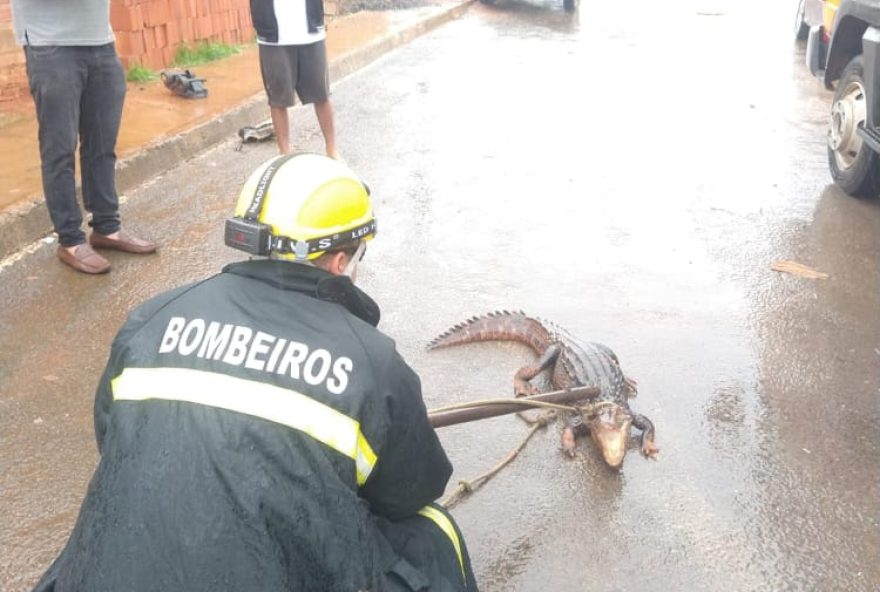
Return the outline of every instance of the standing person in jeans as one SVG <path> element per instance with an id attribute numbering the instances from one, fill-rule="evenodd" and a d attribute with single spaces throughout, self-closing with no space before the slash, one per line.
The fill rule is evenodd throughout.
<path id="1" fill-rule="evenodd" d="M 314 104 L 315 112 L 324 138 L 326 155 L 338 160 L 335 142 L 335 133 L 332 107 L 329 98 L 329 80 L 324 21 L 323 0 L 250 0 L 252 20 L 257 34 L 262 79 L 267 93 L 273 127 L 280 153 L 287 154 L 291 152 L 288 108 L 294 106 L 294 91 L 303 105 Z"/>
<path id="2" fill-rule="evenodd" d="M 118 197 L 115 185 L 116 144 L 126 89 L 125 74 L 115 50 L 114 35 L 109 22 L 109 0 L 12 0 L 12 13 L 16 37 L 24 48 L 29 85 L 36 107 L 44 196 L 60 244 L 57 253 L 62 262 L 81 272 L 95 274 L 109 271 L 111 263 L 91 247 L 117 250 L 140 254 L 155 252 L 157 245 L 121 230 Z M 75 155 L 79 138 L 83 204 L 92 217 L 89 224 L 93 229 L 88 242 L 82 228 L 82 215 L 76 199 L 75 174 Z"/>

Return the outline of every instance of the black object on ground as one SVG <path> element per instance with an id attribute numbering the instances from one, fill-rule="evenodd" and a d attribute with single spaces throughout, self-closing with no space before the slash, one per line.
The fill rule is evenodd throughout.
<path id="1" fill-rule="evenodd" d="M 166 87 L 177 95 L 187 98 L 203 98 L 207 97 L 208 91 L 204 85 L 205 79 L 196 77 L 190 70 L 169 69 L 161 72 L 161 78 Z"/>
<path id="2" fill-rule="evenodd" d="M 264 141 L 273 137 L 274 135 L 274 131 L 271 120 L 266 121 L 253 126 L 244 126 L 237 131 L 242 143 L 251 142 L 257 142 Z"/>

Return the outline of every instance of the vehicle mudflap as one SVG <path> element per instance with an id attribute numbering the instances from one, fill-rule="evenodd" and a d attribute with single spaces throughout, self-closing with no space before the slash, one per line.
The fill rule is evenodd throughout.
<path id="1" fill-rule="evenodd" d="M 813 76 L 823 76 L 827 54 L 827 45 L 822 40 L 822 25 L 815 25 L 810 28 L 807 36 L 806 53 L 805 51 L 806 65 Z"/>
<path id="2" fill-rule="evenodd" d="M 862 38 L 864 68 L 863 73 L 863 80 L 867 94 L 866 101 L 866 130 L 875 130 L 880 124 L 880 73 L 878 69 L 880 65 L 880 29 L 870 26 L 865 32 Z M 875 151 L 878 149 L 872 146 Z"/>
<path id="3" fill-rule="evenodd" d="M 880 153 L 880 128 L 876 128 L 867 127 L 863 125 L 858 126 L 857 133 L 868 146 L 875 152 Z"/>

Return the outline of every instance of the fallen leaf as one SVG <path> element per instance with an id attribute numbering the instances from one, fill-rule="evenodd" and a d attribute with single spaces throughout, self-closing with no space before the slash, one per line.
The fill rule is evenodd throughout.
<path id="1" fill-rule="evenodd" d="M 792 261 L 776 261 L 771 265 L 771 269 L 775 271 L 792 274 L 801 277 L 809 279 L 827 279 L 829 274 L 815 270 L 802 264 Z"/>

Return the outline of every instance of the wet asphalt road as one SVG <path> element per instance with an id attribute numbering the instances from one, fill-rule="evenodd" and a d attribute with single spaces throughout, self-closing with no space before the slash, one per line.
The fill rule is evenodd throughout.
<path id="1" fill-rule="evenodd" d="M 340 146 L 349 164 L 364 175 L 376 196 L 381 235 L 371 244 L 359 281 L 383 306 L 383 327 L 422 376 L 428 407 L 510 393 L 514 369 L 534 356 L 516 344 L 480 344 L 426 354 L 428 339 L 466 317 L 496 309 L 518 309 L 557 322 L 583 338 L 610 345 L 641 389 L 632 407 L 655 421 L 661 454 L 657 463 L 639 457 L 634 447 L 620 475 L 605 470 L 587 441 L 573 461 L 558 453 L 559 424 L 538 435 L 515 462 L 455 509 L 484 591 L 751 590 L 873 591 L 880 588 L 880 442 L 880 206 L 847 197 L 829 183 L 823 142 L 830 93 L 804 71 L 802 50 L 791 43 L 789 8 L 724 1 L 585 3 L 571 16 L 554 0 L 499 0 L 494 8 L 476 5 L 463 17 L 395 52 L 333 87 Z M 123 213 L 128 228 L 161 241 L 161 254 L 143 258 L 111 253 L 114 270 L 106 277 L 84 277 L 64 268 L 54 259 L 54 245 L 40 245 L 0 270 L 0 590 L 28 590 L 66 541 L 96 459 L 91 422 L 92 395 L 114 333 L 131 306 L 158 292 L 207 275 L 240 256 L 222 246 L 222 224 L 247 173 L 274 151 L 269 144 L 235 149 L 230 141 L 128 194 Z M 450 486 L 490 468 L 523 438 L 526 427 L 511 416 L 441 430 L 456 471 Z M 313 113 L 299 108 L 292 113 L 297 144 L 310 151 L 321 148 Z M 771 272 L 772 261 L 795 260 L 830 274 L 824 281 Z"/>

